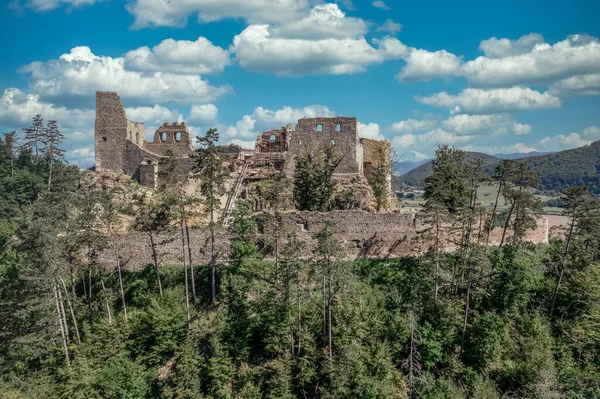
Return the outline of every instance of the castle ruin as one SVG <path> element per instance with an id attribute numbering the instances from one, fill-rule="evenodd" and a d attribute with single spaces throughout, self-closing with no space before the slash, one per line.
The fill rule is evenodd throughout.
<path id="1" fill-rule="evenodd" d="M 338 179 L 351 179 L 358 176 L 370 179 L 373 169 L 385 165 L 389 166 L 391 154 L 391 143 L 386 140 L 375 140 L 360 138 L 357 119 L 352 117 L 335 117 L 333 118 L 301 118 L 294 128 L 291 123 L 284 127 L 267 131 L 257 137 L 254 150 L 239 149 L 238 153 L 227 153 L 229 160 L 239 160 L 247 163 L 250 169 L 268 166 L 274 171 L 283 171 L 289 175 L 293 174 L 295 166 L 295 157 L 311 152 L 316 153 L 330 146 L 341 160 L 333 176 Z M 193 157 L 195 151 L 189 130 L 184 122 L 165 123 L 156 130 L 152 142 L 146 141 L 146 129 L 143 123 L 128 120 L 122 102 L 116 92 L 96 92 L 95 150 L 96 171 L 106 171 L 121 172 L 139 181 L 142 185 L 154 187 L 158 184 L 158 176 L 166 164 L 165 160 L 168 156 L 175 157 L 179 160 L 181 170 L 187 174 L 191 172 L 195 164 Z M 391 193 L 391 174 L 387 184 Z"/>

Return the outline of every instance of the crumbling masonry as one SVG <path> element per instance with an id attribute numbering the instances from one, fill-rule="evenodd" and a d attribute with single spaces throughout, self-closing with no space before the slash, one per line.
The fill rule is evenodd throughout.
<path id="1" fill-rule="evenodd" d="M 236 154 L 229 154 L 229 158 L 242 160 L 249 163 L 250 168 L 268 166 L 277 171 L 284 171 L 288 174 L 293 174 L 296 157 L 309 152 L 320 152 L 330 146 L 341 159 L 334 176 L 338 179 L 351 179 L 358 176 L 370 179 L 373 168 L 390 166 L 391 144 L 386 140 L 378 141 L 359 137 L 357 118 L 341 117 L 333 118 L 304 118 L 299 120 L 295 128 L 290 124 L 284 127 L 264 132 L 257 138 L 254 150 L 242 150 Z M 192 157 L 194 150 L 189 130 L 184 122 L 165 123 L 156 130 L 152 142 L 146 141 L 146 129 L 143 123 L 128 120 L 119 96 L 116 92 L 96 92 L 95 148 L 96 170 L 122 172 L 135 179 L 144 185 L 152 187 L 157 185 L 159 174 L 166 164 L 164 159 L 168 156 L 173 156 L 179 159 L 180 169 L 187 174 L 193 169 L 194 161 Z M 388 182 L 391 193 L 391 174 Z"/>

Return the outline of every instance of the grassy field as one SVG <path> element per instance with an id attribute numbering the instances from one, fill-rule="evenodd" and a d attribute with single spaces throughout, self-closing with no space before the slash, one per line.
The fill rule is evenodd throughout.
<path id="1" fill-rule="evenodd" d="M 477 200 L 478 201 L 482 202 L 485 207 L 493 207 L 497 193 L 497 185 L 483 185 L 478 189 Z M 402 206 L 419 208 L 425 202 L 421 195 L 417 195 L 414 199 L 401 198 L 401 202 Z M 500 194 L 498 201 L 498 209 L 502 210 L 507 208 L 504 197 Z M 563 211 L 559 208 L 553 207 L 544 207 L 544 212 L 555 212 L 560 213 Z M 553 198 L 548 196 L 540 195 L 536 195 L 542 202 L 547 201 Z"/>

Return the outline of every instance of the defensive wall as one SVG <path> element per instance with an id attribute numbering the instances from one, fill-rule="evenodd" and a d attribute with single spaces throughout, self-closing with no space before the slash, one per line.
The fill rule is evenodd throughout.
<path id="1" fill-rule="evenodd" d="M 431 244 L 420 239 L 418 233 L 423 228 L 418 226 L 414 214 L 388 213 L 377 213 L 354 211 L 335 211 L 330 213 L 307 212 L 290 213 L 285 216 L 283 234 L 294 232 L 307 243 L 301 256 L 307 258 L 311 257 L 316 244 L 312 236 L 323 229 L 326 222 L 331 222 L 334 236 L 341 241 L 345 259 L 370 258 L 393 258 L 414 255 L 425 252 Z M 153 261 L 148 237 L 140 232 L 117 237 L 106 250 L 101 253 L 100 262 L 111 269 L 115 264 L 116 245 L 118 246 L 126 268 L 134 270 L 140 269 Z M 160 265 L 182 264 L 181 256 L 182 252 L 180 239 L 176 236 L 163 235 L 160 239 Z M 208 232 L 198 228 L 191 228 L 190 233 L 193 260 L 195 264 L 208 262 L 210 258 Z M 540 217 L 536 228 L 528 231 L 524 241 L 536 244 L 548 243 L 548 220 L 544 217 Z M 223 230 L 217 232 L 216 247 L 218 261 L 225 262 L 228 256 L 229 238 L 227 232 Z M 502 228 L 494 228 L 491 235 L 489 245 L 498 245 L 502 235 Z M 259 224 L 267 237 L 273 237 L 271 222 L 261 219 Z"/>

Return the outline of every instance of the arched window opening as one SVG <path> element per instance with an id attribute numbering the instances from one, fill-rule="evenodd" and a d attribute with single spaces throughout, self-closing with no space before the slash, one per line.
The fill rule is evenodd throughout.
<path id="1" fill-rule="evenodd" d="M 319 132 L 323 131 L 323 125 L 321 124 L 317 124 L 316 128 L 318 132 L 319 130 Z"/>
<path id="2" fill-rule="evenodd" d="M 129 134 L 129 139 L 130 139 L 134 138 L 132 136 L 132 131 L 130 131 Z"/>
<path id="3" fill-rule="evenodd" d="M 181 140 L 181 132 L 176 132 L 175 135 L 175 140 L 176 142 L 180 142 Z"/>
<path id="4" fill-rule="evenodd" d="M 139 143 L 139 133 L 136 133 L 136 143 Z"/>
<path id="5" fill-rule="evenodd" d="M 331 145 L 335 145 L 335 141 L 333 138 L 331 141 Z"/>
<path id="6" fill-rule="evenodd" d="M 336 126 L 336 130 L 337 132 L 341 132 L 341 124 L 337 124 Z"/>
<path id="7" fill-rule="evenodd" d="M 160 134 L 160 139 L 162 142 L 166 142 L 167 138 L 167 134 L 168 133 L 164 132 Z"/>
<path id="8" fill-rule="evenodd" d="M 270 142 L 274 142 L 276 141 L 276 137 L 273 133 L 272 136 L 271 134 L 269 140 Z"/>

